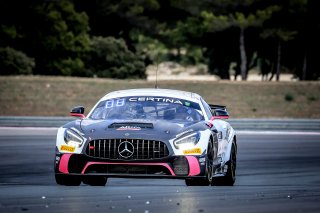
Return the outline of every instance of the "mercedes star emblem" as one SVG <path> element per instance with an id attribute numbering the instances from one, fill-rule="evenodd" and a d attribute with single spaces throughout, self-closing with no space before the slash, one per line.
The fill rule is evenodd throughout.
<path id="1" fill-rule="evenodd" d="M 123 141 L 123 142 L 119 144 L 118 148 L 118 152 L 121 157 L 126 158 L 130 158 L 134 153 L 134 146 L 131 142 L 127 141 Z"/>

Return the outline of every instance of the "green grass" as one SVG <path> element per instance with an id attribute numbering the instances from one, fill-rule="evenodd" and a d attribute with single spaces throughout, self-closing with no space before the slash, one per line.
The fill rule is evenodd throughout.
<path id="1" fill-rule="evenodd" d="M 289 102 L 294 100 L 294 99 L 293 95 L 289 94 L 286 94 L 284 98 L 285 100 Z"/>
<path id="2" fill-rule="evenodd" d="M 209 103 L 227 105 L 232 118 L 320 118 L 320 82 L 240 82 L 218 81 L 209 82 L 191 81 L 159 81 L 159 88 L 166 88 L 183 90 L 195 92 L 202 95 Z M 0 77 L 0 116 L 14 115 L 25 116 L 68 116 L 68 112 L 73 106 L 82 105 L 86 107 L 86 113 L 90 110 L 98 100 L 108 92 L 120 89 L 141 88 L 154 88 L 154 82 L 138 80 L 112 80 L 108 79 L 49 77 L 40 76 L 14 76 L 10 77 Z M 286 97 L 289 93 L 294 98 L 289 102 Z"/>

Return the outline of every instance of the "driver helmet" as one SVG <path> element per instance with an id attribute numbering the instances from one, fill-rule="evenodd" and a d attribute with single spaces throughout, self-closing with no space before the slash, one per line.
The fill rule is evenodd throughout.
<path id="1" fill-rule="evenodd" d="M 176 113 L 175 118 L 180 119 L 187 119 L 188 116 L 189 118 L 190 114 L 188 108 L 184 106 L 180 106 L 176 109 Z"/>

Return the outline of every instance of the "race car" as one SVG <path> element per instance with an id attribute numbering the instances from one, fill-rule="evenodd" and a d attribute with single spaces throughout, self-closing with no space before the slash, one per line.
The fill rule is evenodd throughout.
<path id="1" fill-rule="evenodd" d="M 208 104 L 200 95 L 192 92 L 156 88 L 152 89 L 135 89 L 115 91 L 107 94 L 98 101 L 86 117 L 84 113 L 85 109 L 83 106 L 74 107 L 69 114 L 78 118 L 59 128 L 57 134 L 54 168 L 56 183 L 62 185 L 80 185 L 81 183 L 98 186 L 105 186 L 108 178 L 171 178 L 184 179 L 187 186 L 234 185 L 236 177 L 237 139 L 235 131 L 229 123 L 224 120 L 230 118 L 225 106 L 213 105 Z"/>

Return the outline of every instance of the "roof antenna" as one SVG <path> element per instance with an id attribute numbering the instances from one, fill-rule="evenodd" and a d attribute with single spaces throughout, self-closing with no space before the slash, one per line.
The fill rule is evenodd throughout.
<path id="1" fill-rule="evenodd" d="M 158 56 L 157 54 L 156 68 L 156 78 L 155 87 L 157 90 L 158 86 L 157 78 L 158 76 L 158 67 L 159 63 Z"/>

